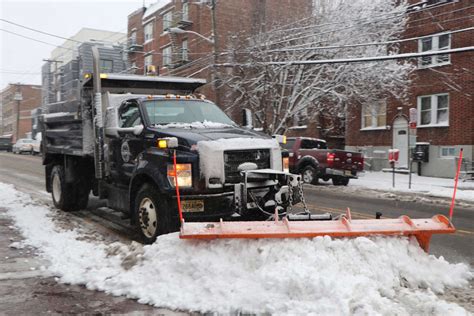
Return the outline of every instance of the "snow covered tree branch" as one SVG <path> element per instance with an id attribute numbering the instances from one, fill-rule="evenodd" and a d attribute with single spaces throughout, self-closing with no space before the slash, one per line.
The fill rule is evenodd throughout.
<path id="1" fill-rule="evenodd" d="M 380 56 L 399 53 L 398 45 L 376 45 L 340 47 L 346 45 L 365 43 L 382 42 L 397 39 L 404 29 L 406 21 L 405 13 L 407 6 L 404 1 L 370 0 L 315 0 L 313 16 L 296 25 L 279 28 L 259 34 L 229 48 L 234 54 L 228 54 L 228 62 L 238 64 L 247 63 L 250 67 L 236 67 L 220 74 L 222 84 L 228 86 L 231 91 L 228 99 L 233 101 L 226 110 L 245 107 L 253 110 L 256 120 L 267 133 L 283 133 L 294 125 L 295 117 L 300 117 L 303 112 L 310 121 L 322 113 L 344 118 L 348 106 L 360 106 L 360 104 L 376 102 L 391 97 L 403 99 L 410 81 L 410 75 L 414 68 L 413 63 L 404 61 L 394 61 L 335 64 L 303 65 L 291 65 L 291 61 L 317 60 L 371 56 Z M 268 62 L 285 62 L 281 65 L 268 65 Z"/>

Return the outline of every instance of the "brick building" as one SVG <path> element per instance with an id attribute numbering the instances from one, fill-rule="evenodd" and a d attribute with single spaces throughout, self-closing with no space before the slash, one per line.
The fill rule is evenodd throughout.
<path id="1" fill-rule="evenodd" d="M 31 115 L 31 111 L 39 106 L 41 102 L 41 86 L 37 85 L 17 84 L 10 84 L 0 92 L 2 107 L 2 118 L 1 125 L 2 135 L 13 135 L 13 141 L 15 141 L 19 138 L 24 138 L 29 136 L 32 128 Z"/>
<path id="2" fill-rule="evenodd" d="M 409 109 L 415 107 L 417 115 L 416 142 L 427 147 L 429 151 L 429 161 L 421 163 L 420 174 L 428 176 L 452 177 L 455 172 L 456 158 L 459 154 L 460 148 L 464 148 L 464 157 L 469 161 L 473 161 L 474 149 L 474 52 L 451 54 L 420 58 L 409 89 L 408 101 L 388 100 L 377 105 L 364 104 L 348 113 L 346 127 L 346 149 L 365 152 L 370 169 L 377 170 L 388 166 L 388 149 L 393 148 L 401 149 L 399 167 L 409 167 L 410 147 L 415 143 L 415 138 L 409 139 L 410 130 L 408 125 Z M 414 5 L 408 16 L 408 23 L 403 35 L 404 38 L 420 37 L 418 39 L 404 43 L 401 47 L 401 53 L 435 51 L 474 46 L 474 31 L 465 29 L 474 27 L 474 9 L 471 1 L 436 0 L 418 1 L 412 0 Z"/>
<path id="3" fill-rule="evenodd" d="M 214 63 L 226 62 L 226 53 L 233 41 L 237 41 L 262 31 L 268 30 L 277 25 L 282 25 L 299 20 L 312 13 L 312 0 L 220 0 L 213 8 L 211 0 L 206 1 L 188 0 L 162 0 L 147 8 L 140 8 L 128 16 L 128 40 L 129 61 L 137 74 L 152 74 L 199 77 L 207 79 L 209 83 L 199 91 L 223 107 L 226 105 L 226 92 L 221 90 L 216 94 L 212 81 L 214 72 Z M 239 111 L 233 113 L 235 120 L 240 122 Z"/>

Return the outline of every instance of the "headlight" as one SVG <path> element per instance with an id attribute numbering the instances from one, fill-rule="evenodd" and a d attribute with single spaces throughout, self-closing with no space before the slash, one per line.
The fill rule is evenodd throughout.
<path id="1" fill-rule="evenodd" d="M 283 173 L 284 172 L 290 173 L 289 172 L 289 157 L 286 157 L 282 158 Z"/>
<path id="2" fill-rule="evenodd" d="M 177 170 L 176 171 L 178 182 L 179 187 L 192 187 L 192 169 L 191 164 L 177 164 L 176 168 Z M 170 183 L 174 188 L 175 186 L 175 180 L 174 167 L 171 163 L 171 165 L 168 165 L 167 172 L 167 176 Z"/>

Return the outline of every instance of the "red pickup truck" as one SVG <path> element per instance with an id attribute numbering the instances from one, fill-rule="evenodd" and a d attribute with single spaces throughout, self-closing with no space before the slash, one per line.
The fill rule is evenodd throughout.
<path id="1" fill-rule="evenodd" d="M 333 185 L 348 185 L 350 178 L 357 178 L 358 173 L 363 171 L 364 159 L 361 153 L 327 148 L 326 141 L 320 139 L 299 137 L 288 138 L 284 148 L 289 151 L 289 158 L 290 172 L 302 174 L 303 182 L 308 183 L 317 184 L 320 178 L 327 182 L 332 178 Z"/>

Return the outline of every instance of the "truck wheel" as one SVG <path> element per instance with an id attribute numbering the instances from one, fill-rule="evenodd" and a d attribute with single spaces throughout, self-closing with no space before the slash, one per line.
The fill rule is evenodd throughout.
<path id="1" fill-rule="evenodd" d="M 333 185 L 338 186 L 347 186 L 349 182 L 350 178 L 342 177 L 333 177 L 332 179 Z"/>
<path id="2" fill-rule="evenodd" d="M 88 185 L 84 178 L 80 178 L 75 184 L 66 184 L 64 167 L 61 165 L 57 165 L 53 167 L 51 174 L 51 189 L 54 206 L 66 212 L 81 210 L 87 207 L 88 199 L 90 190 Z"/>
<path id="3" fill-rule="evenodd" d="M 302 177 L 304 183 L 313 184 L 318 184 L 318 181 L 317 172 L 315 168 L 311 166 L 307 166 L 305 167 L 304 167 L 301 173 Z"/>
<path id="4" fill-rule="evenodd" d="M 154 242 L 158 236 L 166 233 L 169 231 L 168 226 L 167 212 L 166 212 L 168 204 L 166 198 L 160 198 L 159 194 L 153 188 L 151 185 L 146 184 L 141 187 L 135 199 L 135 208 L 134 210 L 136 226 L 137 230 L 144 244 L 150 244 Z"/>

